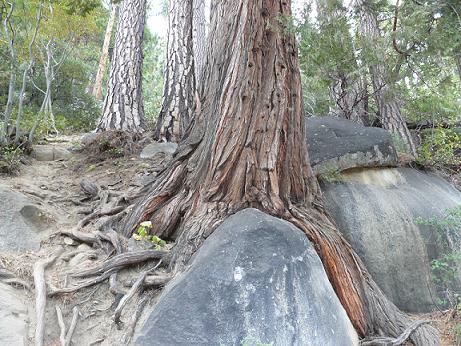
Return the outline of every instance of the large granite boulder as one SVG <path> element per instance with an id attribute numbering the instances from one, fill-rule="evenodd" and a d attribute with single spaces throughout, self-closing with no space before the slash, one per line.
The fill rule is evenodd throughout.
<path id="1" fill-rule="evenodd" d="M 23 194 L 10 190 L 9 188 L 0 186 L 0 200 L 2 203 L 0 210 L 0 252 L 31 251 L 37 251 L 40 247 L 40 232 L 46 229 L 49 222 L 49 219 L 45 213 Z"/>
<path id="2" fill-rule="evenodd" d="M 309 148 L 309 155 L 311 164 L 316 172 L 320 172 L 332 169 L 341 171 L 352 168 L 362 167 L 395 166 L 398 164 L 398 157 L 389 132 L 380 128 L 366 127 L 348 120 L 332 117 L 312 117 L 307 119 L 307 140 Z"/>
<path id="3" fill-rule="evenodd" d="M 252 341 L 259 343 L 271 343 L 275 346 L 312 345 L 350 346 L 358 343 L 357 335 L 329 282 L 321 262 L 314 249 L 304 234 L 291 224 L 263 213 L 255 209 L 246 209 L 226 219 L 204 243 L 194 257 L 188 270 L 168 285 L 136 338 L 136 345 L 183 346 L 203 345 L 230 346 Z"/>
<path id="4" fill-rule="evenodd" d="M 378 168 L 343 172 L 343 182 L 337 183 L 323 184 L 322 189 L 325 195 L 327 208 L 335 220 L 339 228 L 361 258 L 377 283 L 386 294 L 399 308 L 411 312 L 425 312 L 433 309 L 437 295 L 432 279 L 431 260 L 436 259 L 448 252 L 461 249 L 461 240 L 452 238 L 453 244 L 457 249 L 447 249 L 447 243 L 441 233 L 434 227 L 420 225 L 416 220 L 419 217 L 425 218 L 440 217 L 446 210 L 461 206 L 461 193 L 444 180 L 434 175 L 408 168 Z"/>
<path id="5" fill-rule="evenodd" d="M 0 283 L 0 345 L 17 346 L 23 346 L 28 345 L 28 312 L 25 297 L 23 293 L 7 285 Z"/>

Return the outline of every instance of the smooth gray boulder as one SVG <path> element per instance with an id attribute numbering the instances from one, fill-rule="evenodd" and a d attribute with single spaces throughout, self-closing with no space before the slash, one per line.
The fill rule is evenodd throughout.
<path id="1" fill-rule="evenodd" d="M 352 168 L 362 167 L 395 166 L 398 164 L 398 156 L 395 149 L 389 132 L 380 128 L 366 127 L 348 120 L 332 117 L 311 117 L 306 120 L 307 130 L 306 128 L 309 155 L 310 161 L 314 171 L 319 172 L 332 169 L 341 171 Z"/>
<path id="2" fill-rule="evenodd" d="M 427 312 L 434 309 L 437 293 L 432 280 L 431 260 L 436 259 L 447 253 L 446 243 L 440 233 L 433 227 L 418 225 L 415 221 L 417 217 L 428 218 L 441 216 L 445 210 L 454 208 L 461 205 L 461 192 L 439 177 L 409 168 L 375 168 L 343 173 L 344 182 L 336 183 L 323 183 L 322 187 L 326 200 L 326 207 L 347 239 L 361 258 L 377 283 L 390 299 L 400 308 L 409 312 Z M 461 249 L 461 233 L 457 239 L 452 239 L 456 248 Z"/>
<path id="3" fill-rule="evenodd" d="M 141 160 L 142 159 L 150 159 L 154 157 L 159 154 L 168 155 L 172 155 L 176 152 L 178 145 L 175 143 L 169 142 L 161 143 L 155 142 L 150 144 L 149 144 L 145 147 L 143 149 L 140 155 Z"/>
<path id="4" fill-rule="evenodd" d="M 43 231 L 47 226 L 49 220 L 45 213 L 24 195 L 18 192 L 13 191 L 6 187 L 0 186 L 0 199 L 2 206 L 0 209 L 0 252 L 32 251 L 37 251 L 40 247 L 40 237 L 39 232 Z"/>
<path id="5" fill-rule="evenodd" d="M 38 161 L 53 161 L 66 159 L 71 156 L 71 152 L 65 149 L 56 147 L 52 145 L 34 145 L 31 155 L 34 158 Z"/>
<path id="6" fill-rule="evenodd" d="M 241 346 L 243 342 L 252 340 L 258 343 L 270 343 L 274 345 L 349 346 L 358 344 L 357 335 L 329 282 L 319 257 L 303 232 L 290 223 L 273 217 L 254 209 L 245 209 L 228 218 L 209 236 L 193 258 L 189 268 L 166 287 L 160 299 L 145 322 L 136 339 L 136 345 L 187 346 L 200 345 Z"/>
<path id="7" fill-rule="evenodd" d="M 28 327 L 28 319 L 29 319 L 27 307 L 26 298 L 23 293 L 5 284 L 0 283 L 0 345 L 17 346 L 27 345 Z"/>

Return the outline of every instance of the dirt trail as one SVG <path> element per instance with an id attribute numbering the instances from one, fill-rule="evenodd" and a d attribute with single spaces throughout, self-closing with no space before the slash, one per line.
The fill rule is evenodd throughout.
<path id="1" fill-rule="evenodd" d="M 48 285 L 54 288 L 69 285 L 75 280 L 67 277 L 68 272 L 92 267 L 108 257 L 102 249 L 94 248 L 66 237 L 54 236 L 58 231 L 72 229 L 85 215 L 81 213 L 91 207 L 91 202 L 80 186 L 80 181 L 84 178 L 95 183 L 103 189 L 115 193 L 132 193 L 139 190 L 146 181 L 152 180 L 158 167 L 147 164 L 134 155 L 127 157 L 120 157 L 99 162 L 94 162 L 88 159 L 88 154 L 73 152 L 69 158 L 57 161 L 39 161 L 32 159 L 29 165 L 22 165 L 20 173 L 12 177 L 0 176 L 0 184 L 25 195 L 47 214 L 52 221 L 47 230 L 41 233 L 41 251 L 16 254 L 0 254 L 0 266 L 14 274 L 33 288 L 33 266 L 36 261 L 47 257 L 58 249 L 64 249 L 64 254 L 51 266 L 46 271 L 46 280 Z M 130 318 L 134 315 L 136 302 L 141 298 L 136 295 L 123 310 L 120 324 L 115 324 L 113 320 L 114 309 L 121 297 L 109 293 L 109 286 L 107 282 L 79 290 L 74 293 L 57 295 L 47 300 L 46 311 L 44 345 L 59 345 L 60 330 L 55 306 L 59 306 L 62 310 L 66 329 L 68 329 L 72 318 L 72 310 L 76 305 L 79 310 L 79 318 L 72 340 L 72 345 L 124 345 Z M 33 344 L 35 324 L 34 289 L 22 293 L 27 302 L 29 316 L 28 327 L 28 344 Z M 118 273 L 117 281 L 126 292 L 130 288 L 123 285 L 137 278 L 142 269 L 153 267 L 151 262 Z M 66 150 L 79 141 L 79 137 L 60 137 L 47 144 L 59 149 Z M 158 292 L 154 290 L 147 293 L 146 305 L 155 299 Z M 66 254 L 82 252 L 65 260 Z M 94 230 L 91 224 L 84 231 Z M 147 313 L 147 308 L 142 313 Z"/>

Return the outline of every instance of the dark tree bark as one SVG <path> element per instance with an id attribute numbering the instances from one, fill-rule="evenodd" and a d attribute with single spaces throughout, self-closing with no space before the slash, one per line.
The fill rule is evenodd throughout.
<path id="1" fill-rule="evenodd" d="M 204 100 L 200 111 L 195 114 L 194 121 L 179 146 L 179 151 L 167 169 L 161 173 L 148 192 L 133 208 L 120 225 L 120 232 L 129 237 L 140 222 L 150 219 L 155 226 L 155 234 L 165 238 L 176 238 L 176 243 L 170 261 L 172 272 L 180 272 L 203 242 L 226 217 L 244 208 L 253 207 L 291 222 L 305 232 L 318 251 L 333 286 L 357 331 L 362 335 L 382 334 L 395 337 L 412 324 L 410 320 L 389 301 L 371 278 L 360 259 L 336 228 L 324 209 L 320 188 L 309 164 L 304 129 L 304 118 L 296 41 L 279 18 L 291 16 L 291 1 L 263 0 L 217 1 L 212 11 L 208 53 L 204 73 Z M 422 326 L 410 336 L 417 345 L 438 345 L 438 335 L 432 327 Z"/>
<path id="2" fill-rule="evenodd" d="M 142 48 L 146 11 L 146 4 L 147 0 L 123 0 L 120 6 L 120 16 L 117 28 L 114 51 L 111 64 L 110 74 L 104 106 L 103 115 L 98 126 L 98 131 L 115 130 L 120 130 L 133 133 L 138 133 L 144 130 L 145 124 L 142 89 L 142 77 L 141 73 L 143 60 Z"/>
<path id="3" fill-rule="evenodd" d="M 174 141 L 179 141 L 184 134 L 188 126 L 192 116 L 194 100 L 196 90 L 195 79 L 193 45 L 193 0 L 170 0 L 168 37 L 166 66 L 162 107 L 157 120 L 155 137 L 159 140 Z"/>
<path id="4" fill-rule="evenodd" d="M 383 127 L 399 137 L 403 140 L 411 154 L 417 156 L 416 147 L 401 112 L 400 100 L 396 94 L 392 89 L 393 82 L 389 73 L 383 65 L 375 62 L 370 64 L 369 68 L 374 92 L 374 97 L 378 108 L 379 118 Z M 380 29 L 378 24 L 377 15 L 374 10 L 370 7 L 370 3 L 366 0 L 356 0 L 356 6 L 360 9 L 361 15 L 361 19 L 360 28 L 363 36 L 371 40 L 378 40 L 381 35 Z"/>
<path id="5" fill-rule="evenodd" d="M 104 75 L 106 70 L 106 66 L 109 55 L 109 47 L 112 35 L 113 28 L 116 16 L 117 16 L 117 11 L 118 5 L 113 3 L 106 29 L 101 55 L 98 66 L 98 70 L 96 75 L 95 82 L 93 89 L 93 95 L 96 99 L 101 100 L 102 96 L 102 87 Z"/>
<path id="6" fill-rule="evenodd" d="M 337 43 L 343 49 L 342 61 L 336 65 L 335 69 L 327 72 L 330 80 L 330 97 L 334 106 L 329 110 L 332 116 L 344 118 L 363 124 L 368 124 L 368 103 L 366 82 L 356 73 L 359 68 L 354 51 L 353 40 L 349 32 L 347 21 L 347 11 L 342 2 L 335 0 L 316 0 L 319 17 L 320 30 L 331 31 L 331 27 L 335 30 L 341 30 L 341 32 L 336 32 L 335 36 L 341 41 Z M 344 25 L 337 25 L 342 21 Z"/>
<path id="7" fill-rule="evenodd" d="M 202 72 L 205 61 L 206 53 L 206 27 L 205 4 L 205 0 L 193 0 L 193 52 L 194 56 L 195 76 L 197 89 L 199 89 L 202 78 Z"/>

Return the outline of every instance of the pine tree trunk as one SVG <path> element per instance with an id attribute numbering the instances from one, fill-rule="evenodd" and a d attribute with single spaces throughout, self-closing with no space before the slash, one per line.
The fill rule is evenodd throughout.
<path id="1" fill-rule="evenodd" d="M 144 132 L 145 124 L 142 89 L 142 67 L 143 59 L 142 46 L 144 31 L 146 11 L 146 4 L 147 0 L 123 0 L 120 6 L 120 16 L 117 27 L 114 51 L 112 59 L 110 73 L 104 106 L 103 115 L 98 126 L 98 131 L 115 130 L 119 130 L 134 133 Z"/>
<path id="2" fill-rule="evenodd" d="M 206 50 L 206 28 L 205 5 L 205 0 L 193 0 L 193 49 L 195 72 L 196 83 L 197 89 L 199 89 L 202 79 L 201 77 L 203 68 L 205 62 Z"/>
<path id="3" fill-rule="evenodd" d="M 160 174 L 145 197 L 136 204 L 121 224 L 120 231 L 129 237 L 140 222 L 150 219 L 155 226 L 155 233 L 161 237 L 177 239 L 170 263 L 173 272 L 181 271 L 192 255 L 203 242 L 226 217 L 244 208 L 253 207 L 291 222 L 304 231 L 316 248 L 339 298 L 358 332 L 362 335 L 384 334 L 396 337 L 411 324 L 410 319 L 389 302 L 371 278 L 362 262 L 336 228 L 324 209 L 320 189 L 309 163 L 305 134 L 301 86 L 296 40 L 279 18 L 291 16 L 291 1 L 263 0 L 218 1 L 213 9 L 205 74 L 204 101 L 170 166 Z M 410 338 L 418 345 L 438 345 L 437 333 L 431 326 L 421 326 Z"/>
<path id="4" fill-rule="evenodd" d="M 328 71 L 328 75 L 331 81 L 330 86 L 330 98 L 333 105 L 329 112 L 334 116 L 344 118 L 363 124 L 368 124 L 368 112 L 366 84 L 356 73 L 359 68 L 355 55 L 353 41 L 349 31 L 349 26 L 346 22 L 344 26 L 340 26 L 341 32 L 337 32 L 334 39 L 341 40 L 336 43 L 342 47 L 343 54 L 341 63 L 336 66 L 334 70 Z M 320 31 L 324 28 L 330 33 L 329 27 L 333 26 L 337 30 L 339 21 L 346 21 L 347 15 L 347 11 L 342 1 L 321 0 L 317 0 L 317 10 L 319 14 Z"/>
<path id="5" fill-rule="evenodd" d="M 408 151 L 415 156 L 417 155 L 416 148 L 409 130 L 401 112 L 400 100 L 396 94 L 392 89 L 392 82 L 388 72 L 382 64 L 372 63 L 369 67 L 374 93 L 374 97 L 378 108 L 379 116 L 382 126 L 393 134 L 401 138 L 407 147 Z M 381 35 L 376 14 L 366 1 L 362 0 L 358 0 L 357 3 L 361 11 L 361 21 L 360 25 L 363 36 L 371 40 L 375 40 L 379 39 Z"/>
<path id="6" fill-rule="evenodd" d="M 195 92 L 195 79 L 193 45 L 193 27 L 192 22 L 193 0 L 171 0 L 169 11 L 169 23 L 166 65 L 162 107 L 157 120 L 155 137 L 159 140 L 174 141 L 179 141 L 185 132 L 188 126 L 192 116 Z"/>
<path id="7" fill-rule="evenodd" d="M 111 41 L 112 33 L 117 11 L 118 6 L 117 4 L 113 4 L 107 25 L 102 50 L 97 73 L 93 90 L 93 95 L 96 99 L 101 100 L 102 96 L 102 85 L 108 59 L 110 42 Z"/>

